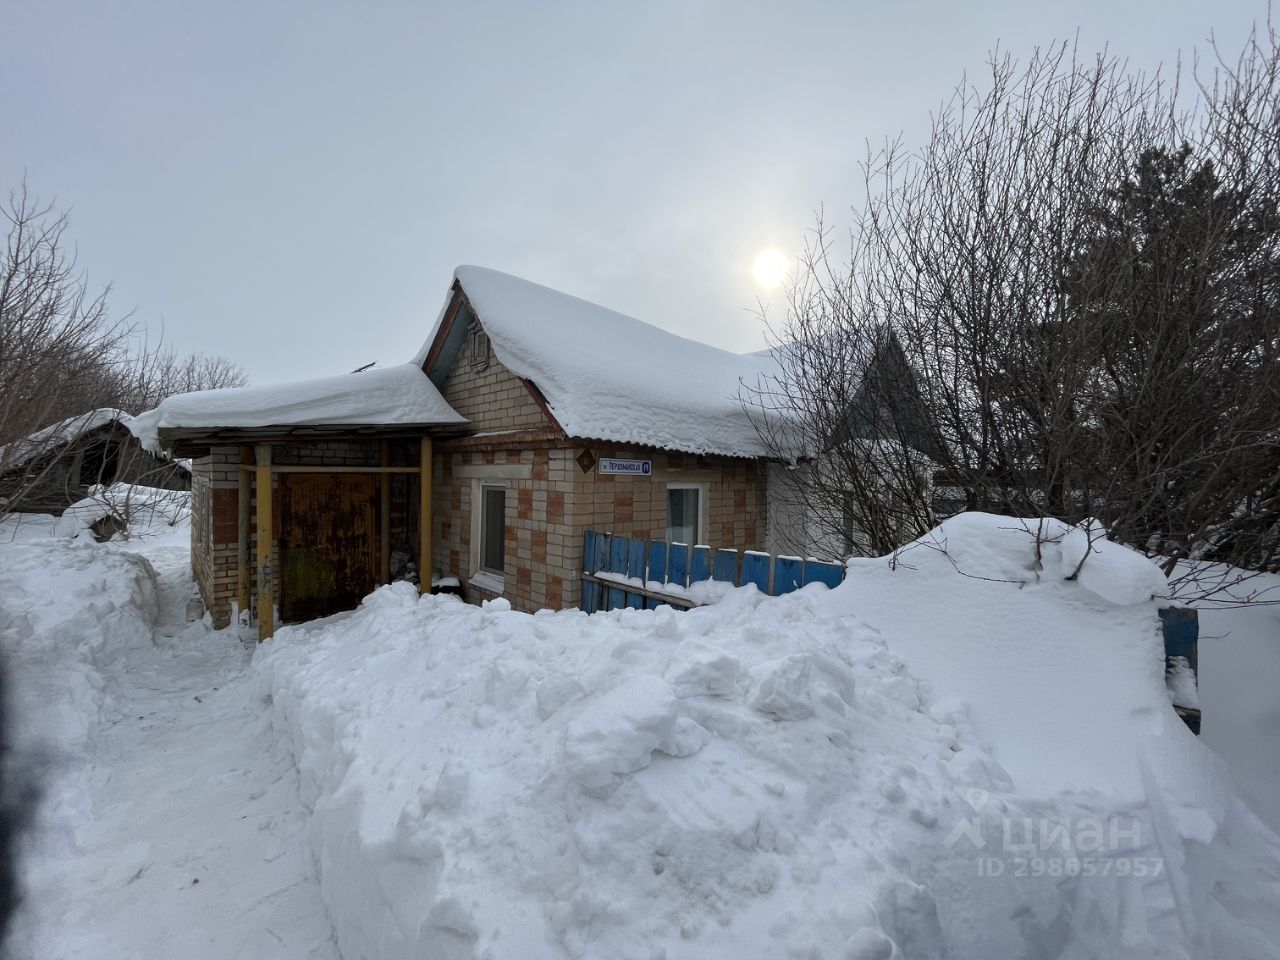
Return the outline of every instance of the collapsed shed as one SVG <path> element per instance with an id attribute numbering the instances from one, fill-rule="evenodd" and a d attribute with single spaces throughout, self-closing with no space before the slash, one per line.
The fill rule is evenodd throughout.
<path id="1" fill-rule="evenodd" d="M 115 408 L 100 408 L 58 421 L 0 448 L 0 512 L 41 513 L 61 515 L 67 507 L 86 498 L 92 487 L 122 483 L 182 491 L 190 488 L 190 473 L 184 465 L 145 449 L 129 430 L 130 415 Z"/>

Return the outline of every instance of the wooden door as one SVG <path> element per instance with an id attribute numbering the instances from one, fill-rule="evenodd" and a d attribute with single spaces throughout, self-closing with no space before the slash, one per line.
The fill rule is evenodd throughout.
<path id="1" fill-rule="evenodd" d="M 376 585 L 379 571 L 377 497 L 377 478 L 370 474 L 281 474 L 280 481 L 281 529 L 280 533 L 281 569 L 280 615 L 283 622 L 301 622 L 356 607 Z"/>

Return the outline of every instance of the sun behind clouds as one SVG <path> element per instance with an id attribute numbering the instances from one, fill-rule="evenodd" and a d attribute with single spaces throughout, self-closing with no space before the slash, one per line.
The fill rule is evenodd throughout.
<path id="1" fill-rule="evenodd" d="M 789 264 L 788 257 L 781 251 L 773 247 L 762 250 L 756 257 L 752 267 L 752 274 L 757 285 L 765 289 L 773 289 L 782 284 L 786 277 Z"/>

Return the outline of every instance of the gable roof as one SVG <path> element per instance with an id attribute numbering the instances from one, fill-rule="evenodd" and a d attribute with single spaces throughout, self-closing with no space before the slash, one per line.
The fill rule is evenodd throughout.
<path id="1" fill-rule="evenodd" d="M 757 434 L 739 399 L 739 385 L 773 376 L 777 365 L 771 353 L 736 354 L 675 334 L 601 306 L 501 272 L 477 266 L 461 266 L 456 269 L 454 287 L 430 337 L 414 359 L 440 385 L 456 357 L 441 349 L 457 312 L 449 308 L 460 295 L 487 333 L 496 359 L 517 376 L 535 385 L 551 414 L 568 436 L 697 453 L 759 458 L 764 453 Z"/>
<path id="2" fill-rule="evenodd" d="M 132 419 L 129 414 L 114 408 L 98 408 L 57 422 L 9 444 L 0 446 L 0 467 L 7 471 L 23 466 L 36 457 L 59 450 L 85 435 L 115 423 L 126 424 Z"/>
<path id="3" fill-rule="evenodd" d="M 420 367 L 410 364 L 282 384 L 198 391 L 167 398 L 154 409 L 138 415 L 127 424 L 147 449 L 158 450 L 161 445 L 160 431 L 313 426 L 462 426 L 468 422 L 449 405 Z"/>

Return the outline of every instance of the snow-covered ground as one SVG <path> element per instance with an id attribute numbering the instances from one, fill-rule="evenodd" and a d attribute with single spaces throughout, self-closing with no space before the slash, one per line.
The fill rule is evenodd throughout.
<path id="1" fill-rule="evenodd" d="M 1164 689 L 1152 566 L 1124 549 L 1098 543 L 1079 581 L 1063 581 L 1086 545 L 1074 534 L 1040 551 L 1010 522 L 969 515 L 950 520 L 936 540 L 886 561 L 861 561 L 835 591 L 815 585 L 777 600 L 740 588 L 697 610 L 516 614 L 501 600 L 480 608 L 397 585 L 374 592 L 356 612 L 282 630 L 252 658 L 234 634 L 186 623 L 186 533 L 102 545 L 25 535 L 0 548 L 0 636 L 15 672 L 26 741 L 41 740 L 52 750 L 39 831 L 26 867 L 30 898 L 17 943 L 38 957 L 663 958 L 1275 957 L 1280 954 L 1280 839 L 1237 798 L 1221 762 L 1176 720 Z M 1207 731 L 1216 694 L 1202 653 Z"/>
<path id="2" fill-rule="evenodd" d="M 184 621 L 191 588 L 186 524 L 121 544 L 49 538 L 55 524 L 10 519 L 0 531 L 0 552 L 0 638 L 9 667 L 19 744 L 35 753 L 43 795 L 23 866 L 26 899 L 11 944 L 14 957 L 53 958 L 338 958 L 305 841 L 306 816 L 298 800 L 296 771 L 274 744 L 268 716 L 245 677 L 251 655 L 235 635 Z"/>
<path id="3" fill-rule="evenodd" d="M 405 585 L 379 590 L 351 617 L 281 630 L 254 664 L 301 771 L 323 891 L 344 957 L 472 957 L 1275 957 L 1280 949 L 1280 841 L 1233 795 L 1219 762 L 1187 731 L 1169 707 L 1153 591 L 1163 586 L 1157 570 L 1135 554 L 1102 542 L 1078 582 L 1068 582 L 1084 537 L 1036 552 L 1026 532 L 996 518 L 968 515 L 948 521 L 936 541 L 885 561 L 860 562 L 836 591 L 815 586 L 772 600 L 747 587 L 694 611 L 517 614 L 499 600 L 480 610 L 448 597 L 419 598 Z"/>

